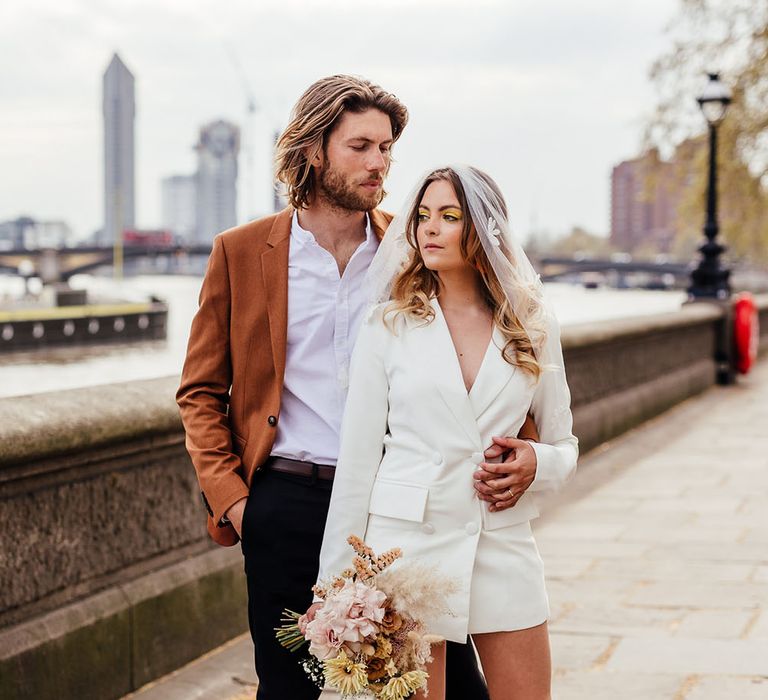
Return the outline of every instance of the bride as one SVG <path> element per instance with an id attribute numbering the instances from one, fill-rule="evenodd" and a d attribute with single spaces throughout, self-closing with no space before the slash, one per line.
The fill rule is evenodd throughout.
<path id="1" fill-rule="evenodd" d="M 521 247 L 511 238 L 505 202 L 494 180 L 476 168 L 456 165 L 432 171 L 419 183 L 401 215 L 394 218 L 368 274 L 372 309 L 360 331 L 353 357 L 339 458 L 320 558 L 320 581 L 348 566 L 347 535 L 359 534 L 376 552 L 399 546 L 405 558 L 423 560 L 460 583 L 460 592 L 450 598 L 451 613 L 427 622 L 430 632 L 463 644 L 471 634 L 479 654 L 492 700 L 549 698 L 551 669 L 547 623 L 549 611 L 541 560 L 529 524 L 538 514 L 535 493 L 559 488 L 575 471 L 577 453 L 557 323 L 543 302 L 540 283 Z M 482 450 L 493 439 L 512 448 L 517 459 L 536 466 L 528 478 L 511 477 L 505 499 L 495 504 L 478 495 L 478 475 L 493 471 Z M 430 700 L 445 697 L 445 644 L 433 648 L 434 659 L 428 668 Z M 500 438 L 517 435 L 530 412 L 538 428 L 539 441 Z"/>

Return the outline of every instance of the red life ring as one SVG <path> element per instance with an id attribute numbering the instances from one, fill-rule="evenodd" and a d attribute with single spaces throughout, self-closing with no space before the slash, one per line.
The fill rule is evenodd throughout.
<path id="1" fill-rule="evenodd" d="M 759 332 L 757 310 L 753 296 L 746 291 L 736 297 L 734 304 L 734 336 L 735 366 L 739 373 L 744 374 L 748 373 L 757 356 Z"/>

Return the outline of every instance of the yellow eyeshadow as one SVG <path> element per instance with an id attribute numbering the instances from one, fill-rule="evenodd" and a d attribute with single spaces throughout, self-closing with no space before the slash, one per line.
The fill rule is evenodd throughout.
<path id="1" fill-rule="evenodd" d="M 458 219 L 462 219 L 462 214 L 460 210 L 454 209 L 448 209 L 443 212 L 445 216 L 446 215 L 452 216 Z"/>

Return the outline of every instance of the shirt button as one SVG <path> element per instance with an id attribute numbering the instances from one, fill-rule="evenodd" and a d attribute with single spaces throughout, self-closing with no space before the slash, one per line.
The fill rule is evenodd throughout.
<path id="1" fill-rule="evenodd" d="M 468 535 L 476 535 L 479 531 L 479 525 L 475 522 L 470 522 L 465 525 L 465 530 Z"/>
<path id="2" fill-rule="evenodd" d="M 484 454 L 481 452 L 474 452 L 471 456 L 471 460 L 473 464 L 478 465 L 482 462 L 484 461 Z"/>
<path id="3" fill-rule="evenodd" d="M 277 419 L 274 415 L 270 415 L 267 420 L 268 424 L 273 427 L 277 424 Z"/>
<path id="4" fill-rule="evenodd" d="M 423 533 L 428 534 L 432 534 L 436 531 L 435 530 L 434 526 L 430 523 L 424 523 L 421 528 Z"/>
<path id="5" fill-rule="evenodd" d="M 434 464 L 439 465 L 442 463 L 443 459 L 441 453 L 437 452 L 434 452 L 432 457 Z"/>

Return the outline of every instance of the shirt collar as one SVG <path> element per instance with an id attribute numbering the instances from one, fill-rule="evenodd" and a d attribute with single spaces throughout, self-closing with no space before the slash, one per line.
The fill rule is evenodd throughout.
<path id="1" fill-rule="evenodd" d="M 298 212 L 294 210 L 292 219 L 291 232 L 292 238 L 301 244 L 312 243 L 317 244 L 315 237 L 311 232 L 301 227 L 298 220 Z M 376 238 L 372 228 L 370 215 L 366 211 L 365 240 L 365 246 L 371 245 L 372 239 Z"/>

